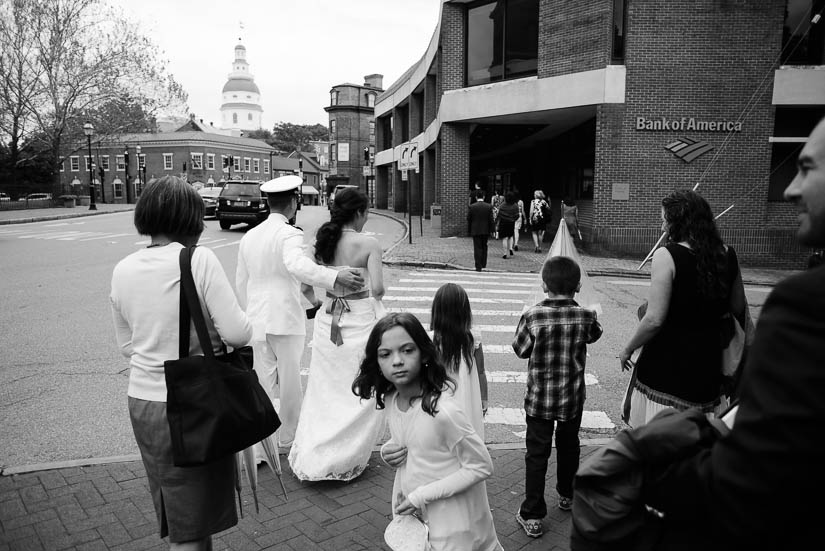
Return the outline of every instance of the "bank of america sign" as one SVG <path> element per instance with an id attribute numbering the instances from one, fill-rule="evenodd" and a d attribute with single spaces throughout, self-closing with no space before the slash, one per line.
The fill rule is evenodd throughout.
<path id="1" fill-rule="evenodd" d="M 684 137 L 672 142 L 663 147 L 672 153 L 678 158 L 687 163 L 691 162 L 715 148 L 707 142 Z"/>

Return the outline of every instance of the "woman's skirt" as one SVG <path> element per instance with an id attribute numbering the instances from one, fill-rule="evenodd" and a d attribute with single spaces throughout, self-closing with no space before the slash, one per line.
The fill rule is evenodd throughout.
<path id="1" fill-rule="evenodd" d="M 708 418 L 715 418 L 727 408 L 729 404 L 726 396 L 720 396 L 714 403 L 698 404 L 692 403 L 660 392 L 654 391 L 642 383 L 636 381 L 633 385 L 632 393 L 630 395 L 630 411 L 628 425 L 635 428 L 645 425 L 657 414 L 666 409 L 674 408 L 681 411 L 691 408 L 700 408 Z"/>
<path id="2" fill-rule="evenodd" d="M 501 239 L 512 237 L 514 236 L 514 229 L 515 221 L 511 220 L 503 220 L 503 219 L 499 221 L 498 232 L 498 237 Z"/>
<path id="3" fill-rule="evenodd" d="M 147 475 L 149 487 L 158 521 L 161 538 L 168 536 L 170 544 L 199 540 L 237 525 L 238 520 L 234 502 L 234 456 L 230 455 L 203 466 L 182 468 L 173 466 L 171 439 L 167 418 L 165 402 L 148 401 L 129 397 L 128 404 L 132 426 Z"/>

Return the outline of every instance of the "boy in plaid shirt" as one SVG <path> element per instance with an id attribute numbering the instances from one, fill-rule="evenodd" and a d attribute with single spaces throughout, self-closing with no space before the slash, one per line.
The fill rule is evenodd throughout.
<path id="1" fill-rule="evenodd" d="M 525 407 L 527 428 L 525 461 L 526 467 L 525 499 L 515 517 L 530 538 L 542 536 L 541 519 L 548 513 L 544 497 L 545 479 L 553 434 L 556 428 L 558 508 L 568 512 L 572 507 L 573 479 L 579 463 L 580 445 L 578 434 L 581 423 L 585 396 L 585 379 L 586 345 L 599 339 L 603 332 L 595 312 L 581 307 L 572 298 L 580 288 L 581 270 L 574 260 L 566 257 L 552 257 L 545 262 L 541 271 L 543 289 L 548 298 L 525 311 L 518 324 L 512 347 L 519 358 L 529 358 Z"/>

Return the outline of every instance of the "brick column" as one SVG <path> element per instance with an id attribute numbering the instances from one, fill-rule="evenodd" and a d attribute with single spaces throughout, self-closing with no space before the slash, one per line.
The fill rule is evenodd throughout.
<path id="1" fill-rule="evenodd" d="M 467 235 L 466 213 L 468 207 L 469 187 L 469 124 L 446 123 L 441 128 L 441 152 L 440 167 L 442 176 L 441 185 L 442 225 L 441 237 Z"/>

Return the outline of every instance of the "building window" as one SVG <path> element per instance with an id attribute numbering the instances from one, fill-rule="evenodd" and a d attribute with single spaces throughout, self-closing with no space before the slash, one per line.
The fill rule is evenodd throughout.
<path id="1" fill-rule="evenodd" d="M 467 32 L 466 65 L 467 85 L 472 86 L 497 81 L 524 77 L 537 74 L 538 60 L 538 40 L 539 0 L 499 0 L 470 7 L 467 12 Z"/>
<path id="2" fill-rule="evenodd" d="M 333 90 L 330 94 L 330 97 L 331 105 L 334 106 L 338 104 L 338 97 L 339 93 L 337 90 Z"/>
<path id="3" fill-rule="evenodd" d="M 625 52 L 625 34 L 627 4 L 627 0 L 613 0 L 613 20 L 612 58 L 611 63 L 620 65 L 624 64 Z"/>
<path id="4" fill-rule="evenodd" d="M 59 172 L 65 172 L 65 163 L 63 159 L 60 160 Z"/>
<path id="5" fill-rule="evenodd" d="M 210 170 L 214 170 L 215 168 L 215 155 L 213 154 L 207 154 L 207 169 Z"/>
<path id="6" fill-rule="evenodd" d="M 237 124 L 238 122 L 238 117 L 237 113 L 233 113 L 233 124 Z"/>
<path id="7" fill-rule="evenodd" d="M 781 63 L 785 65 L 825 65 L 825 27 L 821 24 L 813 25 L 811 21 L 815 15 L 825 16 L 825 0 L 788 0 L 785 12 L 785 22 L 783 30 L 783 46 Z"/>
<path id="8" fill-rule="evenodd" d="M 260 171 L 260 161 L 258 158 L 254 158 L 256 159 L 253 159 L 253 173 L 259 173 Z"/>
<path id="9" fill-rule="evenodd" d="M 102 168 L 106 171 L 109 171 L 110 167 L 109 157 L 108 155 L 104 155 L 99 157 L 100 164 Z"/>
<path id="10" fill-rule="evenodd" d="M 337 126 L 336 119 L 335 121 L 334 119 L 330 121 L 330 137 L 335 140 L 337 130 Z"/>
<path id="11" fill-rule="evenodd" d="M 331 160 L 333 163 L 337 161 L 336 152 L 337 154 L 337 144 L 333 141 L 330 148 L 331 152 Z"/>
<path id="12" fill-rule="evenodd" d="M 370 142 L 374 142 L 375 140 L 375 122 L 376 121 L 373 120 L 369 121 L 369 130 Z"/>
<path id="13" fill-rule="evenodd" d="M 116 178 L 113 183 L 114 189 L 114 196 L 117 198 L 122 198 L 123 196 L 123 185 L 122 181 L 118 178 Z"/>
<path id="14" fill-rule="evenodd" d="M 240 170 L 240 157 L 236 156 L 233 156 L 233 168 L 236 172 Z"/>
<path id="15" fill-rule="evenodd" d="M 163 156 L 164 170 L 173 170 L 173 154 L 171 153 L 164 153 Z"/>
<path id="16" fill-rule="evenodd" d="M 248 158 L 244 158 L 244 172 L 248 173 L 251 169 L 251 158 L 246 157 Z"/>
<path id="17" fill-rule="evenodd" d="M 70 168 L 71 172 L 78 172 L 79 170 L 79 157 L 77 156 L 70 156 Z"/>
<path id="18" fill-rule="evenodd" d="M 146 154 L 140 154 L 138 158 L 138 164 L 139 168 L 144 168 L 146 165 Z"/>
<path id="19" fill-rule="evenodd" d="M 191 153 L 192 166 L 192 170 L 203 170 L 203 155 L 200 153 Z"/>
<path id="20" fill-rule="evenodd" d="M 92 162 L 92 161 L 91 157 L 87 156 L 84 156 L 85 162 L 85 169 L 88 173 L 91 169 L 90 167 Z"/>
<path id="21" fill-rule="evenodd" d="M 264 160 L 263 163 L 263 173 L 265 174 L 269 174 L 270 170 L 270 164 L 269 160 Z"/>
<path id="22" fill-rule="evenodd" d="M 117 170 L 120 171 L 125 171 L 125 159 L 124 155 L 116 155 L 116 162 Z"/>
<path id="23" fill-rule="evenodd" d="M 369 93 L 367 95 L 366 93 L 367 105 L 369 107 L 373 107 L 374 109 L 375 103 L 375 94 Z"/>

